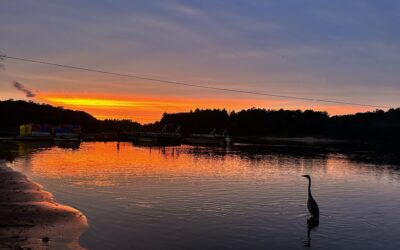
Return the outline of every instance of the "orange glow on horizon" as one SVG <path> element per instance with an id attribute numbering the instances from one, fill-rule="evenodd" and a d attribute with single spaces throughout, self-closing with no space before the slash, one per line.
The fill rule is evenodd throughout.
<path id="1" fill-rule="evenodd" d="M 73 98 L 50 97 L 49 97 L 46 100 L 53 103 L 57 103 L 67 105 L 77 106 L 96 107 L 136 107 L 140 106 L 140 102 L 129 101 L 109 100 L 105 99 Z"/>
<path id="2" fill-rule="evenodd" d="M 205 109 L 225 109 L 229 111 L 233 110 L 237 111 L 254 107 L 258 108 L 275 109 L 302 109 L 300 110 L 312 109 L 318 111 L 326 111 L 331 115 L 351 114 L 353 113 L 369 111 L 370 109 L 366 107 L 359 107 L 340 105 L 306 105 L 303 103 L 297 103 L 293 101 L 281 100 L 277 99 L 273 100 L 247 99 L 219 98 L 193 98 L 171 97 L 149 96 L 129 96 L 97 94 L 79 94 L 73 93 L 67 95 L 58 93 L 40 93 L 38 99 L 47 103 L 58 106 L 62 106 L 69 109 L 80 110 L 87 112 L 99 119 L 129 119 L 143 124 L 157 121 L 161 118 L 163 113 L 187 112 L 196 108 Z"/>

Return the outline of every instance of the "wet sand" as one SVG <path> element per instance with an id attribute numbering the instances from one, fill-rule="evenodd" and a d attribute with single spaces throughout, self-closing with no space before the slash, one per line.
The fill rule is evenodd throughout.
<path id="1" fill-rule="evenodd" d="M 54 201 L 51 193 L 44 191 L 42 186 L 29 180 L 26 176 L 6 166 L 4 162 L 0 162 L 0 249 L 85 249 L 79 243 L 79 237 L 86 229 L 88 225 L 86 217 L 79 211 L 73 208 L 59 204 Z"/>

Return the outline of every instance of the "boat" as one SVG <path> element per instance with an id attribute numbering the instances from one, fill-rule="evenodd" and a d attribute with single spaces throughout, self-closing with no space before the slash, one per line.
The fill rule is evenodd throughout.
<path id="1" fill-rule="evenodd" d="M 138 145 L 153 146 L 177 146 L 181 145 L 181 141 L 180 126 L 173 132 L 167 132 L 167 126 L 164 126 L 161 132 L 137 132 L 121 133 L 118 140 L 125 141 L 131 141 Z"/>
<path id="2" fill-rule="evenodd" d="M 227 130 L 225 129 L 222 133 L 218 134 L 216 129 L 214 129 L 208 134 L 193 134 L 183 139 L 184 144 L 199 145 L 205 145 L 226 146 L 230 146 L 232 143 L 232 141 L 228 134 Z"/>
<path id="3" fill-rule="evenodd" d="M 80 141 L 81 128 L 79 125 L 75 125 L 65 124 L 64 125 L 60 125 L 54 128 L 53 130 L 54 138 L 52 138 L 56 141 Z"/>

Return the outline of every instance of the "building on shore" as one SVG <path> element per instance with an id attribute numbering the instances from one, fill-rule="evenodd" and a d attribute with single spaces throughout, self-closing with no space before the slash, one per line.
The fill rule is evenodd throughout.
<path id="1" fill-rule="evenodd" d="M 58 141 L 62 140 L 69 141 L 79 141 L 81 134 L 81 127 L 78 125 L 65 124 L 56 126 L 52 126 L 47 124 L 25 124 L 20 126 L 20 134 L 14 139 L 20 140 L 43 141 Z"/>

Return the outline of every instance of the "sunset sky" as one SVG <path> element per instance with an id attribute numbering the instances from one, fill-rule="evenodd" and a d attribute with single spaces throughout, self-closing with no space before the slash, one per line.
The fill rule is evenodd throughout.
<path id="1" fill-rule="evenodd" d="M 310 0 L 301 1 L 295 0 L 164 1 L 134 1 L 104 0 L 92 1 L 70 0 L 59 1 L 45 0 L 29 0 L 25 1 L 0 1 L 0 52 L 12 56 L 114 72 L 222 88 L 229 88 L 262 93 L 394 107 L 399 107 L 400 85 L 400 0 L 338 0 L 332 1 Z M 223 108 L 234 110 L 255 107 L 275 109 L 308 109 L 325 110 L 332 114 L 343 114 L 376 109 L 368 107 L 316 102 L 194 88 L 49 66 L 6 59 L 0 73 L 0 99 L 24 99 L 87 111 L 99 119 L 114 118 L 125 118 L 145 123 L 158 120 L 164 112 L 179 112 L 199 108 Z M 26 93 L 14 87 L 13 82 L 18 82 L 36 96 L 26 98 Z"/>

